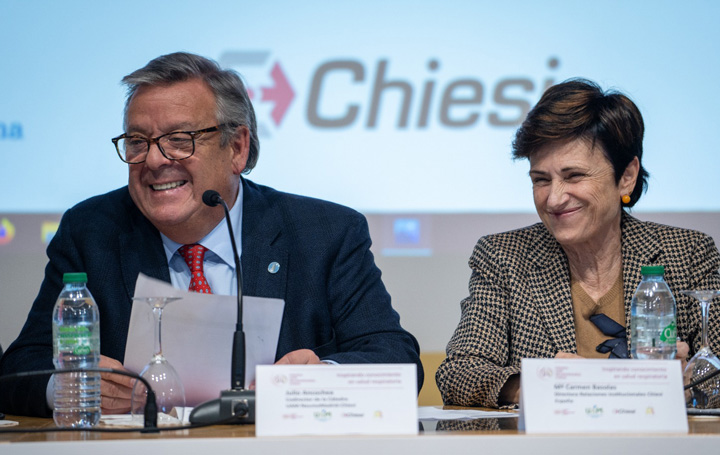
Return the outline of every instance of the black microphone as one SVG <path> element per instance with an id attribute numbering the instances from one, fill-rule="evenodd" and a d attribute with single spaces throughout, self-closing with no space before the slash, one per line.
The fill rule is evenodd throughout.
<path id="1" fill-rule="evenodd" d="M 234 334 L 231 373 L 231 388 L 236 389 L 244 387 L 245 371 L 245 337 L 243 329 L 243 316 L 242 271 L 229 212 L 228 206 L 217 191 L 213 190 L 208 190 L 203 193 L 202 199 L 205 204 L 211 207 L 222 205 L 224 210 L 231 242 L 236 270 L 237 292 L 237 315 L 236 330 Z"/>
<path id="2" fill-rule="evenodd" d="M 208 190 L 203 193 L 202 199 L 205 204 L 211 207 L 214 207 L 220 204 L 224 204 L 224 201 L 216 190 Z"/>
<path id="3" fill-rule="evenodd" d="M 194 408 L 189 417 L 190 423 L 210 423 L 235 417 L 237 420 L 231 423 L 255 423 L 255 392 L 244 389 L 246 361 L 245 335 L 243 329 L 243 303 L 241 262 L 238 253 L 228 207 L 226 203 L 216 190 L 208 190 L 203 193 L 202 199 L 205 204 L 211 207 L 222 205 L 228 227 L 236 270 L 237 292 L 237 317 L 236 328 L 233 339 L 231 370 L 231 389 L 221 392 L 220 398 L 206 402 Z"/>

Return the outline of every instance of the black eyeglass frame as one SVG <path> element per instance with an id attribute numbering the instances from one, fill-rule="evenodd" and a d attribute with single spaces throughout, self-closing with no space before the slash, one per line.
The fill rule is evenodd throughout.
<path id="1" fill-rule="evenodd" d="M 146 161 L 151 146 L 154 142 L 162 154 L 167 160 L 178 161 L 186 159 L 194 155 L 196 142 L 195 143 L 196 138 L 206 133 L 219 131 L 223 128 L 228 126 L 231 124 L 226 123 L 198 130 L 190 131 L 174 131 L 152 138 L 147 138 L 137 135 L 129 135 L 125 133 L 111 139 L 116 149 L 118 155 L 122 161 L 128 164 L 139 164 Z M 180 158 L 175 158 L 167 155 L 161 146 L 159 141 L 163 138 L 177 133 L 182 133 L 190 135 L 192 139 L 192 152 L 187 156 Z M 123 139 L 127 139 L 129 138 L 143 139 L 147 144 L 147 150 L 142 160 L 138 161 L 128 161 L 124 158 L 119 146 L 118 142 Z"/>

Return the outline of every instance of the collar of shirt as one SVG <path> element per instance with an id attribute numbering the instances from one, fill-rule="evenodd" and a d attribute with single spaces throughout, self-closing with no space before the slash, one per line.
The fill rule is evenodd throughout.
<path id="1" fill-rule="evenodd" d="M 208 249 L 203 266 L 204 273 L 214 294 L 235 295 L 237 290 L 234 258 L 226 220 L 224 216 L 218 224 L 212 231 L 198 242 Z M 190 272 L 182 257 L 176 252 L 182 245 L 170 239 L 161 233 L 162 240 L 168 263 L 172 285 L 179 289 L 188 289 L 190 281 Z M 242 243 L 241 239 L 243 194 L 242 181 L 239 186 L 238 196 L 229 213 L 233 228 L 239 256 L 242 256 Z M 224 210 L 219 205 L 216 210 Z"/>

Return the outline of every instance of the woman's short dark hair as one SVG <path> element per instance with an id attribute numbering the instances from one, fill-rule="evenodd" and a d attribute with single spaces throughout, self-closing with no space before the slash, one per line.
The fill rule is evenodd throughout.
<path id="1" fill-rule="evenodd" d="M 516 133 L 513 143 L 513 155 L 515 159 L 528 158 L 540 148 L 550 143 L 578 139 L 588 140 L 594 148 L 598 143 L 614 169 L 615 181 L 618 182 L 630 162 L 637 156 L 640 164 L 638 179 L 630 197 L 631 201 L 623 206 L 633 207 L 647 187 L 649 174 L 642 165 L 642 144 L 644 133 L 644 124 L 641 113 L 635 104 L 625 95 L 616 91 L 603 92 L 599 85 L 586 79 L 572 79 L 548 88 Z"/>

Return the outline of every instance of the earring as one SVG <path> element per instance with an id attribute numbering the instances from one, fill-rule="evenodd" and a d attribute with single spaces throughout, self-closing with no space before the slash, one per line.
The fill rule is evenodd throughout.
<path id="1" fill-rule="evenodd" d="M 626 194 L 627 195 L 623 195 L 621 198 L 622 203 L 627 204 L 629 204 L 631 200 L 630 196 Z"/>

